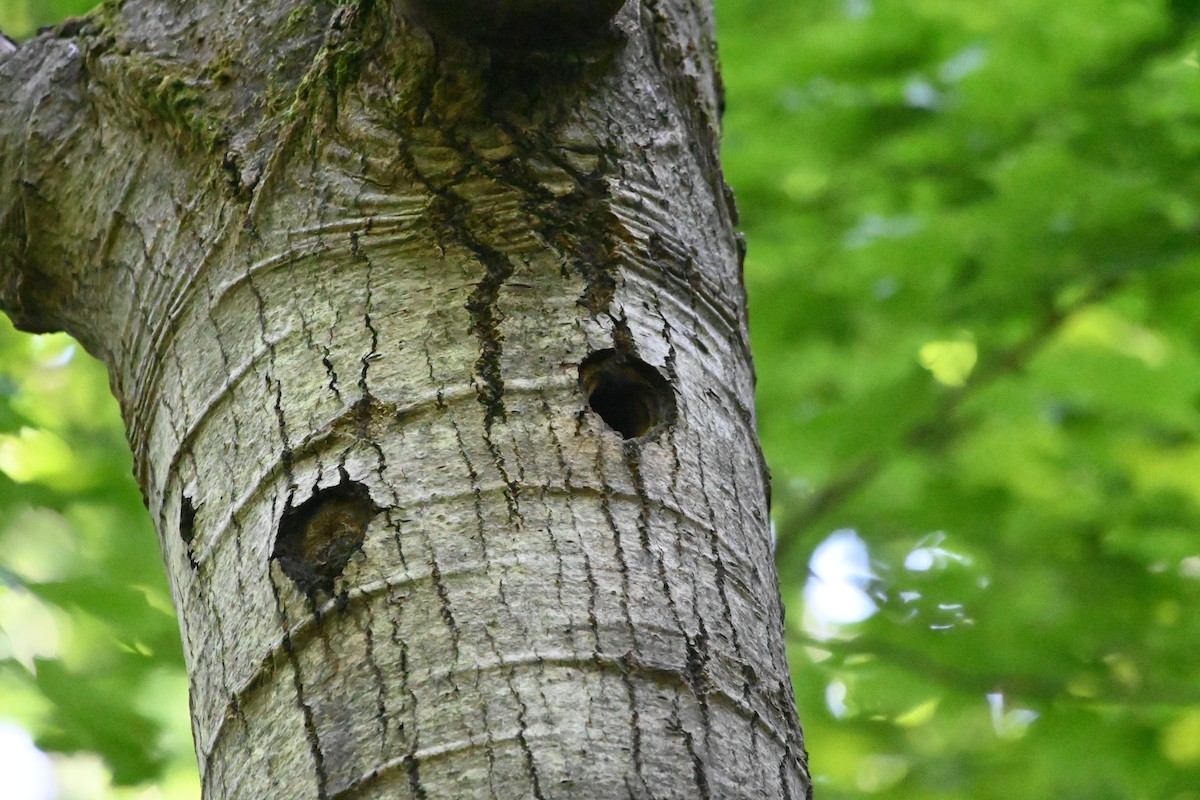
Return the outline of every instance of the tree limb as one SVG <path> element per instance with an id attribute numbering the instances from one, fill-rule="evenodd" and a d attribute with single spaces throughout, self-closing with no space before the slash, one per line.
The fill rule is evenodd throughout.
<path id="1" fill-rule="evenodd" d="M 87 130 L 87 103 L 84 97 L 84 54 L 77 41 L 49 32 L 19 47 L 5 36 L 0 43 L 0 283 L 0 305 L 20 328 L 37 332 L 60 329 L 70 324 L 59 308 L 69 305 L 73 288 L 68 277 L 73 260 L 86 249 L 74 250 L 81 243 L 69 241 L 76 229 L 69 221 L 68 203 L 61 190 L 86 178 L 85 165 L 71 157 L 81 155 L 80 142 L 97 137 L 80 135 Z M 52 229 L 62 232 L 49 237 L 44 234 Z"/>

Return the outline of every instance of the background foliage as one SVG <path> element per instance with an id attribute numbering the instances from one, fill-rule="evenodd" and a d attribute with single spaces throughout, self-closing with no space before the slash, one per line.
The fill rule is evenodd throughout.
<path id="1" fill-rule="evenodd" d="M 796 686 L 820 800 L 870 797 L 1200 800 L 1200 126 L 1200 4 L 1192 0 L 803 0 L 717 0 L 728 98 L 724 159 L 751 246 L 747 266 L 763 440 L 775 473 L 774 515 Z M 21 337 L 0 329 L 0 714 L 27 727 L 47 750 L 99 753 L 115 785 L 160 781 L 158 792 L 195 797 L 179 648 L 153 535 L 145 519 L 101 370 L 60 337 Z M 2 0 L 0 26 L 13 35 L 83 9 L 89 2 Z M 64 797 L 118 796 L 70 786 L 77 759 L 60 761 Z"/>

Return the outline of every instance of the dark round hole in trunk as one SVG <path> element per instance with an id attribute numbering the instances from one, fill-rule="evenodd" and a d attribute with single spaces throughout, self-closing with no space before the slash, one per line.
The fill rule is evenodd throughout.
<path id="1" fill-rule="evenodd" d="M 593 352 L 580 364 L 580 380 L 590 408 L 611 428 L 627 439 L 647 436 L 660 430 L 674 421 L 676 410 L 674 394 L 668 382 L 654 367 L 635 357 L 610 349 Z"/>

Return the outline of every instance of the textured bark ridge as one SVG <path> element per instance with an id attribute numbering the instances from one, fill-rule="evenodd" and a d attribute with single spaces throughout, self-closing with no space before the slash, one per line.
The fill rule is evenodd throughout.
<path id="1" fill-rule="evenodd" d="M 787 669 L 755 422 L 739 251 L 716 150 L 720 97 L 708 5 L 676 0 L 630 2 L 597 34 L 568 47 L 499 48 L 415 24 L 401 3 L 162 3 L 128 0 L 27 44 L 0 63 L 0 273 L 4 307 L 27 329 L 66 328 L 107 361 L 125 415 L 139 479 L 160 532 L 189 662 L 195 737 L 206 798 L 795 798 L 810 790 Z"/>

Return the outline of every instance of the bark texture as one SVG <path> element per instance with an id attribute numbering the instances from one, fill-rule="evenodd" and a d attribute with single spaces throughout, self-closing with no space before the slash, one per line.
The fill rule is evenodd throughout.
<path id="1" fill-rule="evenodd" d="M 129 431 L 139 480 L 159 529 L 189 663 L 194 733 L 206 798 L 798 798 L 810 789 L 788 673 L 755 422 L 738 238 L 716 151 L 721 100 L 709 4 L 677 0 L 629 1 L 612 21 L 548 41 L 535 30 L 486 41 L 413 22 L 408 2 L 163 2 L 124 0 L 0 56 L 0 291 L 5 309 L 27 330 L 66 329 L 107 362 Z"/>

